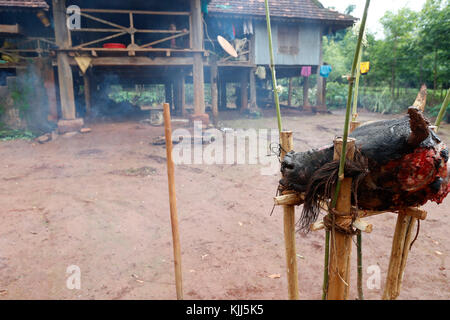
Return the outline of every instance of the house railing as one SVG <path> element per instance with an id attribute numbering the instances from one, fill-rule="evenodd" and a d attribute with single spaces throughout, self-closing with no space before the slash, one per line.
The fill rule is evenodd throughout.
<path id="1" fill-rule="evenodd" d="M 75 45 L 72 45 L 70 49 L 84 51 L 101 51 L 128 52 L 129 56 L 134 56 L 136 52 L 165 52 L 168 56 L 172 52 L 181 52 L 192 51 L 192 38 L 191 34 L 192 18 L 190 12 L 166 11 L 119 10 L 110 9 L 80 9 L 80 15 L 85 18 L 106 25 L 102 28 L 81 28 L 68 30 L 70 34 L 82 32 L 87 33 L 99 34 L 104 33 L 113 33 L 104 37 L 99 36 L 99 38 L 86 42 Z M 138 15 L 157 16 L 182 16 L 189 20 L 189 29 L 175 30 L 177 29 L 144 29 L 136 28 L 135 23 L 135 17 Z M 97 46 L 101 43 L 125 35 L 130 35 L 130 42 L 126 48 L 105 48 Z M 189 36 L 189 45 L 179 48 L 152 48 L 152 46 L 179 38 Z M 124 26 L 100 17 L 99 14 L 109 14 L 128 15 L 128 25 Z M 147 43 L 138 45 L 135 38 L 136 34 L 162 34 L 161 38 Z"/>
<path id="2" fill-rule="evenodd" d="M 11 43 L 10 47 L 6 47 L 0 48 L 0 56 L 3 60 L 7 60 L 10 62 L 19 62 L 30 58 L 46 56 L 50 54 L 51 50 L 53 50 L 56 46 L 54 39 L 50 38 L 38 37 L 28 37 L 24 39 L 19 41 L 15 39 L 6 39 L 5 43 Z"/>

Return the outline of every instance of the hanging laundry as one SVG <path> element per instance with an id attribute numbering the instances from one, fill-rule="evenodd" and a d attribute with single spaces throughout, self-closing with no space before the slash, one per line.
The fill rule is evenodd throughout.
<path id="1" fill-rule="evenodd" d="M 370 62 L 361 62 L 360 65 L 360 71 L 361 75 L 364 75 L 368 73 L 370 69 Z"/>
<path id="2" fill-rule="evenodd" d="M 207 14 L 208 14 L 208 2 L 210 1 L 206 0 L 201 0 L 201 9 L 202 13 Z"/>
<path id="3" fill-rule="evenodd" d="M 305 77 L 309 77 L 310 76 L 312 72 L 311 71 L 311 66 L 303 66 L 301 69 L 301 76 Z"/>
<path id="4" fill-rule="evenodd" d="M 252 35 L 253 33 L 253 27 L 252 20 L 245 20 L 243 26 L 243 31 L 244 35 Z"/>
<path id="5" fill-rule="evenodd" d="M 235 38 L 235 32 L 234 25 L 232 24 L 225 23 L 223 26 L 223 30 L 224 34 L 228 40 L 234 40 Z"/>
<path id="6" fill-rule="evenodd" d="M 331 65 L 322 65 L 320 68 L 320 76 L 325 77 L 323 78 L 328 78 L 329 74 L 331 73 L 332 69 Z"/>

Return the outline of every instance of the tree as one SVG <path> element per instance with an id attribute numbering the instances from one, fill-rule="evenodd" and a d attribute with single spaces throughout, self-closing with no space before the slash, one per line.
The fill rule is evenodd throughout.
<path id="1" fill-rule="evenodd" d="M 391 69 L 391 95 L 393 99 L 397 83 L 396 80 L 397 73 L 399 66 L 398 64 L 404 62 L 404 60 L 400 60 L 399 57 L 406 58 L 401 54 L 407 51 L 409 46 L 411 45 L 417 23 L 418 14 L 408 8 L 404 8 L 399 10 L 397 14 L 395 14 L 390 11 L 386 12 L 380 21 L 383 26 L 385 35 L 384 45 L 382 47 L 384 52 L 382 53 L 390 63 Z M 403 65 L 399 67 L 404 69 Z M 397 98 L 398 96 L 398 90 L 397 92 Z"/>
<path id="2" fill-rule="evenodd" d="M 450 54 L 448 48 L 450 48 L 450 40 L 448 36 L 450 29 L 450 8 L 448 0 L 427 0 L 420 14 L 418 42 L 417 43 L 423 48 L 423 59 L 432 60 L 432 68 L 433 90 L 438 88 L 437 84 L 440 82 L 448 88 L 448 72 L 450 71 L 449 62 Z M 427 69 L 431 71 L 427 63 Z"/>

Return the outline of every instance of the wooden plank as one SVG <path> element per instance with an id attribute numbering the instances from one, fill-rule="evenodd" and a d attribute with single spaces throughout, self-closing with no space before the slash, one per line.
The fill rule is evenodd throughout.
<path id="1" fill-rule="evenodd" d="M 84 43 L 74 47 L 75 49 L 80 48 L 82 48 L 90 45 L 93 44 L 108 40 L 119 37 L 128 33 L 124 31 L 125 32 L 122 32 L 104 37 L 94 40 Z M 92 49 L 91 47 L 90 49 Z"/>
<path id="2" fill-rule="evenodd" d="M 118 28 L 126 32 L 128 31 L 127 28 L 121 25 L 105 20 L 85 13 L 84 14 L 82 10 L 80 14 L 80 15 L 85 17 L 86 18 L 102 23 L 108 25 Z"/>
<path id="3" fill-rule="evenodd" d="M 182 32 L 184 33 L 177 34 L 157 40 L 150 42 L 139 47 L 144 48 L 151 46 L 174 39 L 187 35 L 190 32 Z"/>
<path id="4" fill-rule="evenodd" d="M 101 57 L 93 58 L 91 64 L 93 66 L 158 66 L 171 65 L 176 66 L 193 65 L 193 57 L 157 57 L 153 59 L 146 57 L 130 57 Z M 76 65 L 75 59 L 71 58 L 69 63 L 72 65 Z"/>
<path id="5" fill-rule="evenodd" d="M 84 52 L 82 51 L 89 52 L 95 51 L 102 52 L 127 52 L 131 51 L 142 52 L 167 52 L 188 53 L 198 53 L 203 54 L 204 50 L 177 49 L 169 48 L 136 48 L 132 49 L 124 48 L 111 48 L 93 47 L 85 48 L 75 47 L 73 48 L 58 49 L 55 51 L 76 52 Z"/>
<path id="6" fill-rule="evenodd" d="M 191 12 L 179 11 L 158 11 L 136 10 L 131 10 L 109 9 L 94 9 L 84 8 L 80 10 L 82 11 L 80 12 L 100 13 L 117 13 L 126 14 L 131 13 L 135 14 L 156 15 L 176 15 L 189 16 Z"/>
<path id="7" fill-rule="evenodd" d="M 20 28 L 19 24 L 10 25 L 4 24 L 0 24 L 0 34 L 12 34 L 17 35 L 22 33 L 21 26 Z"/>

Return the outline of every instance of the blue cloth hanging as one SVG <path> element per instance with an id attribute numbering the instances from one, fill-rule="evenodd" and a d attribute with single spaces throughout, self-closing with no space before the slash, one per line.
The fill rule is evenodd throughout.
<path id="1" fill-rule="evenodd" d="M 323 78 L 328 78 L 329 74 L 331 73 L 332 69 L 331 65 L 322 65 L 320 68 L 320 76 L 325 77 Z"/>

